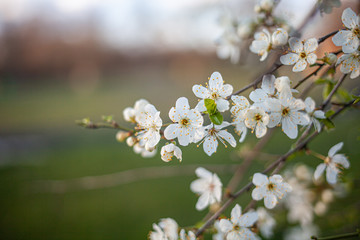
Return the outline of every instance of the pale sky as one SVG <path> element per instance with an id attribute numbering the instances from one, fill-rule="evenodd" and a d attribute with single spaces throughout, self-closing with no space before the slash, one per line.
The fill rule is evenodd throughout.
<path id="1" fill-rule="evenodd" d="M 156 0 L 0 0 L 0 22 L 11 22 L 20 23 L 39 15 L 51 21 L 68 24 L 74 22 L 85 20 L 88 16 L 93 16 L 101 34 L 102 39 L 113 46 L 121 48 L 131 48 L 155 46 L 159 47 L 164 46 L 176 49 L 208 49 L 214 47 L 214 40 L 221 35 L 222 30 L 218 23 L 218 18 L 225 9 L 244 17 L 251 17 L 252 7 L 256 1 L 252 0 Z M 291 22 L 296 23 L 314 4 L 315 0 L 303 0 L 299 1 L 289 0 L 282 0 L 276 11 L 288 17 Z"/>

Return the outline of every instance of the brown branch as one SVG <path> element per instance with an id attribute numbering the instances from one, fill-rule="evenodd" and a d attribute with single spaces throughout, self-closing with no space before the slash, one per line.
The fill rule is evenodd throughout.
<path id="1" fill-rule="evenodd" d="M 318 68 L 314 71 L 301 80 L 299 81 L 298 82 L 294 87 L 294 89 L 298 88 L 299 86 L 311 77 L 315 75 L 317 75 L 317 74 L 323 67 L 324 66 L 326 65 L 324 64 L 320 64 Z"/>
<path id="2" fill-rule="evenodd" d="M 322 43 L 324 41 L 328 38 L 336 34 L 339 30 L 335 30 L 337 31 L 334 31 L 318 39 L 318 44 Z"/>

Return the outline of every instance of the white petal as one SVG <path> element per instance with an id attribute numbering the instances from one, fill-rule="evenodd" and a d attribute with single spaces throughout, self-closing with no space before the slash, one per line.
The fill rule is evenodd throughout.
<path id="1" fill-rule="evenodd" d="M 239 231 L 234 230 L 230 232 L 226 235 L 226 240 L 241 240 L 243 239 L 240 233 L 239 232 Z"/>
<path id="2" fill-rule="evenodd" d="M 190 186 L 191 191 L 195 193 L 200 194 L 205 193 L 203 192 L 207 191 L 207 188 L 209 184 L 209 181 L 207 179 L 201 178 L 199 179 L 197 179 L 192 182 Z"/>
<path id="3" fill-rule="evenodd" d="M 257 187 L 253 189 L 252 193 L 252 197 L 253 199 L 258 201 L 259 200 L 263 199 L 266 194 L 266 190 L 265 187 Z"/>
<path id="4" fill-rule="evenodd" d="M 229 220 L 225 219 L 221 219 L 219 223 L 220 229 L 222 232 L 226 233 L 232 230 L 233 226 L 233 225 Z"/>
<path id="5" fill-rule="evenodd" d="M 264 203 L 265 207 L 269 209 L 273 209 L 276 205 L 278 202 L 275 196 L 276 195 L 270 194 L 268 196 L 267 194 L 264 198 Z"/>
<path id="6" fill-rule="evenodd" d="M 233 90 L 233 86 L 229 84 L 224 84 L 222 88 L 220 89 L 219 94 L 222 98 L 226 98 L 232 94 Z"/>
<path id="7" fill-rule="evenodd" d="M 352 36 L 354 34 L 351 31 L 347 30 L 340 30 L 339 32 L 334 35 L 332 39 L 333 43 L 337 46 L 342 46 L 346 44 Z"/>
<path id="8" fill-rule="evenodd" d="M 196 97 L 201 98 L 203 99 L 208 98 L 210 97 L 210 93 L 209 93 L 208 89 L 200 85 L 194 85 L 192 88 L 192 90 Z"/>
<path id="9" fill-rule="evenodd" d="M 285 55 L 282 55 L 280 58 L 280 62 L 285 65 L 291 65 L 295 64 L 298 60 L 299 59 L 299 55 L 295 53 L 289 53 Z"/>
<path id="10" fill-rule="evenodd" d="M 214 72 L 211 76 L 209 80 L 209 88 L 211 92 L 216 92 L 220 91 L 223 86 L 223 80 L 221 74 L 218 72 Z"/>
<path id="11" fill-rule="evenodd" d="M 200 178 L 204 178 L 210 180 L 212 178 L 213 174 L 213 173 L 209 171 L 204 168 L 200 167 L 199 167 L 195 170 L 195 174 Z"/>
<path id="12" fill-rule="evenodd" d="M 210 156 L 214 153 L 216 152 L 218 146 L 218 142 L 216 138 L 211 136 L 208 137 L 207 136 L 203 144 L 203 148 L 205 153 Z"/>
<path id="13" fill-rule="evenodd" d="M 266 125 L 259 122 L 256 126 L 255 131 L 256 137 L 259 138 L 263 137 L 266 134 L 267 130 Z"/>
<path id="14" fill-rule="evenodd" d="M 199 212 L 200 211 L 204 209 L 209 205 L 210 193 L 207 191 L 203 193 L 199 198 L 196 204 L 196 208 Z"/>
<path id="15" fill-rule="evenodd" d="M 317 55 L 314 53 L 310 53 L 312 54 L 308 54 L 306 58 L 307 62 L 310 64 L 315 64 L 315 63 L 317 59 Z"/>
<path id="16" fill-rule="evenodd" d="M 333 162 L 340 164 L 345 168 L 349 168 L 350 164 L 348 160 L 345 156 L 346 155 L 341 154 L 337 154 L 333 156 L 332 159 Z"/>
<path id="17" fill-rule="evenodd" d="M 326 169 L 326 176 L 327 182 L 331 184 L 335 184 L 337 181 L 337 177 L 338 173 L 337 169 L 335 169 L 331 167 L 328 166 Z"/>
<path id="18" fill-rule="evenodd" d="M 319 178 L 323 173 L 326 167 L 326 164 L 322 163 L 318 165 L 314 173 L 314 176 L 315 180 L 319 179 Z"/>
<path id="19" fill-rule="evenodd" d="M 305 104 L 305 108 L 306 112 L 310 113 L 314 111 L 315 107 L 315 102 L 311 97 L 307 97 L 304 102 Z"/>
<path id="20" fill-rule="evenodd" d="M 270 114 L 269 115 L 269 120 L 268 127 L 271 128 L 275 127 L 276 126 L 280 123 L 282 117 L 280 113 L 278 112 L 274 112 Z"/>
<path id="21" fill-rule="evenodd" d="M 173 122 L 177 122 L 181 120 L 181 115 L 177 112 L 175 107 L 172 107 L 169 112 L 169 117 Z"/>
<path id="22" fill-rule="evenodd" d="M 300 59 L 294 66 L 292 70 L 294 72 L 300 72 L 302 71 L 306 68 L 307 64 L 307 63 L 304 59 Z"/>
<path id="23" fill-rule="evenodd" d="M 311 39 L 307 39 L 304 44 L 304 51 L 308 54 L 315 51 L 318 47 L 318 42 L 316 38 L 309 38 Z"/>
<path id="24" fill-rule="evenodd" d="M 268 177 L 265 175 L 261 173 L 255 173 L 252 180 L 253 184 L 257 186 L 261 186 L 269 183 Z"/>
<path id="25" fill-rule="evenodd" d="M 195 109 L 196 110 L 200 112 L 203 112 L 207 110 L 205 104 L 204 100 L 200 100 L 196 106 Z"/>
<path id="26" fill-rule="evenodd" d="M 196 128 L 202 127 L 204 119 L 203 118 L 200 112 L 194 109 L 192 109 L 188 111 L 187 116 L 189 119 L 191 126 L 195 127 Z"/>
<path id="27" fill-rule="evenodd" d="M 266 92 L 262 89 L 257 89 L 253 91 L 252 91 L 249 96 L 250 99 L 254 102 L 263 102 L 268 96 Z"/>
<path id="28" fill-rule="evenodd" d="M 223 112 L 229 110 L 230 107 L 228 106 L 230 105 L 228 101 L 222 98 L 219 98 L 215 100 L 216 104 L 217 104 L 217 108 L 219 112 Z"/>
<path id="29" fill-rule="evenodd" d="M 241 235 L 240 239 L 243 240 L 241 239 L 252 240 L 259 240 L 260 238 L 253 232 L 249 229 L 247 228 L 241 228 L 240 237 Z"/>
<path id="30" fill-rule="evenodd" d="M 174 138 L 178 137 L 179 133 L 179 124 L 170 124 L 164 131 L 164 136 L 167 140 L 176 139 Z"/>
<path id="31" fill-rule="evenodd" d="M 262 78 L 262 83 L 261 87 L 266 93 L 271 95 L 275 93 L 275 88 L 274 84 L 275 80 L 275 76 L 273 75 L 264 75 L 263 80 Z"/>
<path id="32" fill-rule="evenodd" d="M 224 130 L 218 132 L 218 136 L 227 141 L 232 147 L 236 147 L 236 141 L 234 137 L 228 132 Z"/>
<path id="33" fill-rule="evenodd" d="M 237 111 L 243 110 L 249 107 L 250 106 L 249 102 L 246 97 L 242 96 L 233 95 L 232 97 L 231 95 L 231 100 L 237 105 L 235 106 L 233 107 L 231 111 L 234 115 L 235 115 Z M 238 106 L 238 108 L 236 108 L 236 112 L 233 111 L 233 108 L 235 107 Z"/>
<path id="34" fill-rule="evenodd" d="M 237 203 L 233 209 L 232 208 L 231 215 L 231 221 L 235 224 L 239 224 L 239 222 L 241 215 L 242 211 L 240 206 Z"/>
<path id="35" fill-rule="evenodd" d="M 308 125 L 310 123 L 310 119 L 308 115 L 302 112 L 292 111 L 291 111 L 289 115 L 291 120 L 294 124 L 302 125 L 305 126 L 303 125 Z"/>
<path id="36" fill-rule="evenodd" d="M 321 125 L 319 121 L 317 119 L 313 118 L 312 119 L 313 124 L 315 131 L 316 131 L 320 133 L 321 131 Z"/>
<path id="37" fill-rule="evenodd" d="M 191 138 L 192 136 L 190 134 L 190 130 L 189 128 L 185 128 L 183 127 L 179 129 L 178 138 L 179 144 L 183 146 L 187 146 L 192 140 Z"/>
<path id="38" fill-rule="evenodd" d="M 329 152 L 328 153 L 329 158 L 330 157 L 333 157 L 343 146 L 343 142 L 341 142 L 337 144 L 330 148 Z"/>
<path id="39" fill-rule="evenodd" d="M 294 52 L 299 53 L 303 51 L 303 45 L 300 39 L 293 37 L 289 39 L 289 43 L 290 47 Z"/>
<path id="40" fill-rule="evenodd" d="M 356 13 L 350 8 L 348 8 L 344 10 L 342 16 L 342 20 L 346 28 L 352 29 L 356 27 L 358 25 Z"/>
<path id="41" fill-rule="evenodd" d="M 359 38 L 354 34 L 350 37 L 350 38 L 348 42 L 342 46 L 342 49 L 344 53 L 352 53 L 356 51 L 358 49 L 360 42 Z"/>
<path id="42" fill-rule="evenodd" d="M 319 119 L 325 119 L 326 117 L 324 112 L 320 110 L 316 110 L 314 113 L 314 117 L 318 118 Z"/>
<path id="43" fill-rule="evenodd" d="M 273 183 L 282 183 L 283 181 L 283 179 L 281 175 L 277 174 L 273 175 L 269 177 L 269 181 Z"/>
<path id="44" fill-rule="evenodd" d="M 253 226 L 256 221 L 258 220 L 258 216 L 257 212 L 249 212 L 245 214 L 240 217 L 239 226 L 244 227 L 249 227 Z"/>
<path id="45" fill-rule="evenodd" d="M 293 123 L 290 119 L 290 118 L 287 117 L 282 119 L 282 129 L 287 136 L 292 139 L 294 139 L 296 138 L 298 134 L 297 125 Z"/>

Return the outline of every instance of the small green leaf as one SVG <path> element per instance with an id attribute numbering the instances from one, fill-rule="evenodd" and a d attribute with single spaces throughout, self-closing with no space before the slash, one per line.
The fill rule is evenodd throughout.
<path id="1" fill-rule="evenodd" d="M 209 117 L 212 123 L 214 123 L 216 125 L 220 125 L 223 121 L 223 117 L 220 112 L 217 112 L 214 114 L 209 115 Z"/>
<path id="2" fill-rule="evenodd" d="M 330 110 L 325 113 L 326 118 L 328 118 L 334 114 L 335 112 L 336 111 Z"/>
<path id="3" fill-rule="evenodd" d="M 216 104 L 214 100 L 212 99 L 204 99 L 205 106 L 209 114 L 211 115 L 216 113 Z"/>
<path id="4" fill-rule="evenodd" d="M 343 88 L 339 88 L 336 93 L 338 93 L 336 94 L 344 100 L 344 101 L 348 102 L 352 100 L 353 100 L 353 98 L 347 90 Z"/>
<path id="5" fill-rule="evenodd" d="M 317 79 L 314 83 L 319 85 L 324 84 L 334 84 L 331 80 L 324 78 L 321 78 Z"/>
<path id="6" fill-rule="evenodd" d="M 333 84 L 327 84 L 324 86 L 323 93 L 323 98 L 324 100 L 328 97 L 330 93 L 333 88 Z"/>
<path id="7" fill-rule="evenodd" d="M 110 116 L 103 115 L 102 118 L 102 120 L 109 123 L 113 122 L 113 116 L 109 115 Z"/>
<path id="8" fill-rule="evenodd" d="M 335 128 L 335 126 L 333 122 L 328 118 L 324 119 L 320 119 L 320 120 L 325 126 L 326 130 L 329 130 Z"/>
<path id="9" fill-rule="evenodd" d="M 352 104 L 355 104 L 359 102 L 360 100 L 360 96 L 359 96 L 352 94 L 353 99 L 355 99 L 354 103 Z"/>

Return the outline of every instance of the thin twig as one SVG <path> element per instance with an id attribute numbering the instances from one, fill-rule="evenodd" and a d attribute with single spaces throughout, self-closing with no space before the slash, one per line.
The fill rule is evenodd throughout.
<path id="1" fill-rule="evenodd" d="M 324 41 L 328 38 L 336 34 L 339 30 L 335 30 L 337 31 L 334 31 L 318 39 L 318 44 L 322 43 Z"/>
<path id="2" fill-rule="evenodd" d="M 352 233 L 348 233 L 332 236 L 324 237 L 320 237 L 312 236 L 311 239 L 318 240 L 332 240 L 348 238 L 359 237 L 360 239 L 360 231 L 358 228 L 357 231 Z"/>
<path id="3" fill-rule="evenodd" d="M 338 89 L 345 79 L 347 75 L 348 74 L 343 74 L 340 78 L 339 80 L 330 93 L 324 102 L 321 107 L 321 109 L 325 109 L 326 106 L 330 103 L 331 99 L 335 93 Z"/>
<path id="4" fill-rule="evenodd" d="M 294 89 L 298 88 L 301 84 L 305 82 L 306 80 L 315 75 L 317 75 L 317 74 L 323 67 L 324 66 L 326 65 L 324 64 L 320 64 L 318 68 L 314 71 L 301 80 L 299 81 L 298 82 L 294 87 Z"/>

